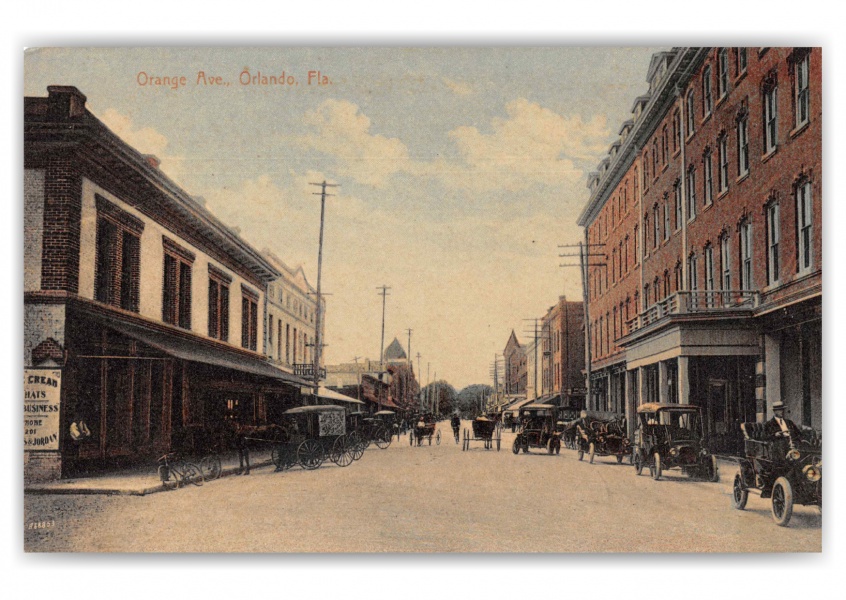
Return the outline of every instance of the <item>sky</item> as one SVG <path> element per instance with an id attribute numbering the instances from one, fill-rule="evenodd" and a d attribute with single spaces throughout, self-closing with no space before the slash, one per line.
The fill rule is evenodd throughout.
<path id="1" fill-rule="evenodd" d="M 290 266 L 302 265 L 311 284 L 316 285 L 320 202 L 311 183 L 325 181 L 340 185 L 327 200 L 322 285 L 327 297 L 325 361 L 329 364 L 352 361 L 354 357 L 379 358 L 383 301 L 377 287 L 388 285 L 384 346 L 397 336 L 407 351 L 407 329 L 412 329 L 411 353 L 423 379 L 444 379 L 459 389 L 474 383 L 491 383 L 490 369 L 513 329 L 524 342 L 529 340 L 527 320 L 542 316 L 561 294 L 580 301 L 581 285 L 577 268 L 562 268 L 558 245 L 578 242 L 583 234 L 575 221 L 588 199 L 586 177 L 604 156 L 630 111 L 634 98 L 647 91 L 646 74 L 651 54 L 667 48 L 638 47 L 472 48 L 56 48 L 27 50 L 24 60 L 24 94 L 46 97 L 48 85 L 73 85 L 88 97 L 87 108 L 133 148 L 158 156 L 165 173 L 256 248 L 271 250 Z M 264 83 L 271 76 L 286 83 Z"/>

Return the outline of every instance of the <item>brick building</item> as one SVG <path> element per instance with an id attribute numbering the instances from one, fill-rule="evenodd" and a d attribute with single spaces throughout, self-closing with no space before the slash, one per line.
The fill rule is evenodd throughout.
<path id="1" fill-rule="evenodd" d="M 525 346 L 521 345 L 513 329 L 503 352 L 504 359 L 505 379 L 505 394 L 510 397 L 525 396 L 527 387 L 527 359 Z"/>
<path id="2" fill-rule="evenodd" d="M 621 126 L 620 137 L 589 179 L 590 198 L 579 219 L 591 250 L 605 254 L 604 265 L 588 268 L 590 406 L 632 415 L 637 405 L 649 401 L 693 403 L 704 407 L 708 431 L 722 440 L 727 451 L 737 446 L 739 422 L 767 419 L 772 401 L 783 399 L 793 420 L 806 426 L 821 427 L 822 163 L 821 159 L 822 81 L 821 51 L 817 48 L 677 48 L 654 55 L 648 70 L 649 93 L 635 100 L 632 117 Z"/>
<path id="3" fill-rule="evenodd" d="M 86 97 L 73 87 L 49 86 L 47 97 L 24 98 L 24 250 L 25 478 L 34 480 L 81 474 L 128 463 L 152 464 L 164 452 L 190 444 L 198 433 L 226 422 L 257 423 L 272 419 L 285 408 L 300 403 L 300 387 L 309 383 L 270 364 L 266 359 L 264 306 L 267 285 L 283 273 L 159 171 L 156 158 L 142 155 L 122 141 L 85 108 Z"/>
<path id="4" fill-rule="evenodd" d="M 566 296 L 561 296 L 556 304 L 551 307 L 541 321 L 541 333 L 540 342 L 542 353 L 538 358 L 541 374 L 539 396 L 542 402 L 579 409 L 584 408 L 586 391 L 583 372 L 585 362 L 584 339 L 584 321 L 583 302 L 567 301 Z"/>

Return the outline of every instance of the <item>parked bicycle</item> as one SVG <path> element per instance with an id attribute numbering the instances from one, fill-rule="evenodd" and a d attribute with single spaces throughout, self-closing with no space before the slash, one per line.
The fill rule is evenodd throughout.
<path id="1" fill-rule="evenodd" d="M 220 456 L 217 454 L 208 454 L 200 460 L 199 464 L 203 477 L 204 481 L 212 481 L 220 477 L 222 470 L 222 466 Z"/>
<path id="2" fill-rule="evenodd" d="M 164 487 L 171 489 L 175 489 L 182 486 L 187 482 L 197 486 L 203 485 L 204 479 L 203 472 L 199 466 L 193 463 L 187 462 L 180 458 L 174 453 L 167 453 L 158 460 L 158 473 Z"/>

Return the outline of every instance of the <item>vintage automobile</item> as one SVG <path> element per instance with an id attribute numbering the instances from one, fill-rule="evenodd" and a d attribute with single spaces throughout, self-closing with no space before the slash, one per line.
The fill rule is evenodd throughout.
<path id="1" fill-rule="evenodd" d="M 654 480 L 658 480 L 666 469 L 680 468 L 686 475 L 704 478 L 709 481 L 719 481 L 719 476 L 716 458 L 709 450 L 702 426 L 701 409 L 695 405 L 664 403 L 647 403 L 638 407 L 637 412 L 639 421 L 635 436 L 632 458 L 636 473 L 640 475 L 647 465 Z"/>
<path id="2" fill-rule="evenodd" d="M 761 498 L 770 498 L 772 517 L 778 526 L 787 526 L 792 516 L 794 504 L 817 506 L 822 511 L 822 439 L 814 430 L 803 430 L 797 435 L 784 434 L 768 435 L 764 423 L 742 423 L 741 428 L 744 435 L 745 457 L 740 459 L 740 468 L 734 479 L 732 501 L 734 508 L 742 511 L 746 506 L 750 489 L 754 489 L 760 493 Z"/>
<path id="3" fill-rule="evenodd" d="M 519 412 L 520 427 L 513 443 L 512 450 L 514 454 L 518 454 L 522 448 L 524 453 L 528 453 L 530 448 L 539 448 L 546 449 L 549 454 L 560 453 L 563 424 L 559 424 L 557 417 L 557 406 L 549 404 L 539 404 L 533 403 L 520 407 Z"/>
<path id="4" fill-rule="evenodd" d="M 592 411 L 582 410 L 580 418 L 575 423 L 575 447 L 580 461 L 587 453 L 589 462 L 593 464 L 595 456 L 615 456 L 618 464 L 622 462 L 625 457 L 631 458 L 632 448 L 626 429 L 626 421 L 624 416 L 610 412 Z M 572 432 L 572 426 L 567 430 Z"/>

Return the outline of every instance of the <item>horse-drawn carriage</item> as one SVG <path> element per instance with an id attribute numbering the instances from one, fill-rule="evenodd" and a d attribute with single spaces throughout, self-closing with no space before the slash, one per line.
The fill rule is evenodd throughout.
<path id="1" fill-rule="evenodd" d="M 618 464 L 622 462 L 624 457 L 631 457 L 632 451 L 631 442 L 627 434 L 625 417 L 616 413 L 586 410 L 581 412 L 581 417 L 575 424 L 577 434 L 576 441 L 576 447 L 579 461 L 587 454 L 590 463 L 594 462 L 595 456 L 614 456 Z"/>
<path id="2" fill-rule="evenodd" d="M 501 426 L 499 421 L 483 416 L 475 418 L 472 424 L 472 434 L 466 428 L 463 433 L 463 439 L 462 450 L 469 450 L 471 442 L 482 442 L 485 449 L 492 449 L 495 443 L 497 451 L 500 451 L 501 441 Z"/>
<path id="3" fill-rule="evenodd" d="M 283 470 L 298 464 L 304 469 L 310 470 L 318 468 L 327 459 L 342 467 L 350 465 L 359 456 L 356 440 L 349 437 L 346 432 L 345 411 L 343 407 L 332 405 L 295 407 L 283 413 L 282 435 L 274 443 L 271 455 L 272 460 L 278 470 Z"/>
<path id="4" fill-rule="evenodd" d="M 421 446 L 424 439 L 428 440 L 428 445 L 432 446 L 433 438 L 438 446 L 441 440 L 441 433 L 437 426 L 437 422 L 433 415 L 426 414 L 420 417 L 417 421 L 412 433 L 409 437 L 410 445 L 415 445 L 415 440 L 417 446 Z"/>

